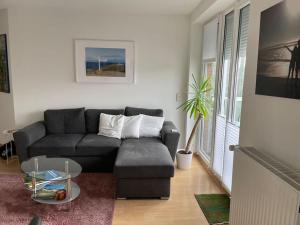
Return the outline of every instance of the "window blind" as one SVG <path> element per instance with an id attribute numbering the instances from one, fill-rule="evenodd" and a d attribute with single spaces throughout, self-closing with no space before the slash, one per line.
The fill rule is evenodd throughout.
<path id="1" fill-rule="evenodd" d="M 233 30 L 234 24 L 234 12 L 230 12 L 232 13 L 227 14 L 225 18 L 225 26 L 224 43 L 224 59 L 226 60 L 230 60 L 231 58 L 232 49 L 233 41 L 233 34 L 234 28 Z"/>
<path id="2" fill-rule="evenodd" d="M 238 44 L 237 61 L 236 82 L 236 91 L 234 107 L 234 116 L 233 121 L 237 124 L 241 123 L 240 122 L 241 112 L 242 101 L 243 87 L 245 71 L 246 59 L 247 46 L 248 38 L 248 26 L 249 22 L 250 6 L 248 5 L 240 10 L 239 28 L 238 37 Z"/>
<path id="3" fill-rule="evenodd" d="M 248 29 L 249 19 L 250 7 L 249 5 L 241 9 L 240 16 L 239 33 L 239 57 L 246 57 L 247 44 L 248 38 Z"/>
<path id="4" fill-rule="evenodd" d="M 204 25 L 203 30 L 203 51 L 202 56 L 203 60 L 214 59 L 217 57 L 217 46 L 218 28 L 218 20 L 217 18 Z"/>

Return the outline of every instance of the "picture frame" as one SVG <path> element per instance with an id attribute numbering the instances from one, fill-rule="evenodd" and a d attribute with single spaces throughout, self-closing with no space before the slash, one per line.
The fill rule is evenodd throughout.
<path id="1" fill-rule="evenodd" d="M 134 65 L 134 41 L 121 41 L 99 40 L 75 40 L 75 56 L 76 78 L 76 82 L 94 83 L 113 84 L 135 84 Z"/>
<path id="2" fill-rule="evenodd" d="M 261 12 L 259 43 L 257 64 L 256 85 L 255 93 L 258 95 L 262 95 L 286 98 L 300 99 L 300 25 L 300 8 L 295 8 L 287 1 L 283 1 Z"/>
<path id="3" fill-rule="evenodd" d="M 0 92 L 9 93 L 10 93 L 9 70 L 8 58 L 7 41 L 7 35 L 5 34 L 0 34 Z"/>

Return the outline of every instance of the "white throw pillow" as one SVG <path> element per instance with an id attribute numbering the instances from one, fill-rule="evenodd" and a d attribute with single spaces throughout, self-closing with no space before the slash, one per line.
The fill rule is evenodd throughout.
<path id="1" fill-rule="evenodd" d="M 124 116 L 124 123 L 122 133 L 122 138 L 139 138 L 139 132 L 140 126 L 143 116 L 144 115 L 139 115 L 135 116 L 128 116 L 130 117 Z"/>
<path id="2" fill-rule="evenodd" d="M 121 137 L 124 121 L 124 116 L 122 115 L 112 115 L 101 113 L 100 116 L 99 128 L 99 132 L 98 135 L 102 135 L 104 136 L 116 138 L 120 139 Z"/>
<path id="3" fill-rule="evenodd" d="M 143 115 L 140 127 L 139 134 L 140 137 L 160 137 L 160 132 L 162 128 L 164 121 L 164 117 L 157 117 L 145 115 Z"/>

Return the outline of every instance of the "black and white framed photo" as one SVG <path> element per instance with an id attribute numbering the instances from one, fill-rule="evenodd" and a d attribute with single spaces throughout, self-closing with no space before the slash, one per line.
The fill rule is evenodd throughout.
<path id="1" fill-rule="evenodd" d="M 76 82 L 99 83 L 115 83 L 132 84 L 135 82 L 134 71 L 134 41 L 117 41 L 95 40 L 75 40 L 75 52 L 76 74 Z"/>
<path id="2" fill-rule="evenodd" d="M 289 98 L 300 99 L 300 8 L 289 5 L 289 1 L 283 1 L 266 10 L 261 13 L 259 47 L 256 84 L 256 94 Z"/>
<path id="3" fill-rule="evenodd" d="M 8 60 L 7 43 L 7 39 L 6 34 L 1 34 L 0 37 L 0 92 L 10 93 L 9 75 Z"/>

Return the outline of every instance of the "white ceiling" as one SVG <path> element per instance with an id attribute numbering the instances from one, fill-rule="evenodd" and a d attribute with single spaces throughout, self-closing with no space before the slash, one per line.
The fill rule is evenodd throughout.
<path id="1" fill-rule="evenodd" d="M 0 8 L 5 8 L 17 6 L 28 7 L 48 7 L 69 9 L 86 10 L 98 11 L 99 13 L 126 14 L 151 14 L 174 15 L 187 15 L 191 13 L 202 0 L 0 0 Z"/>

